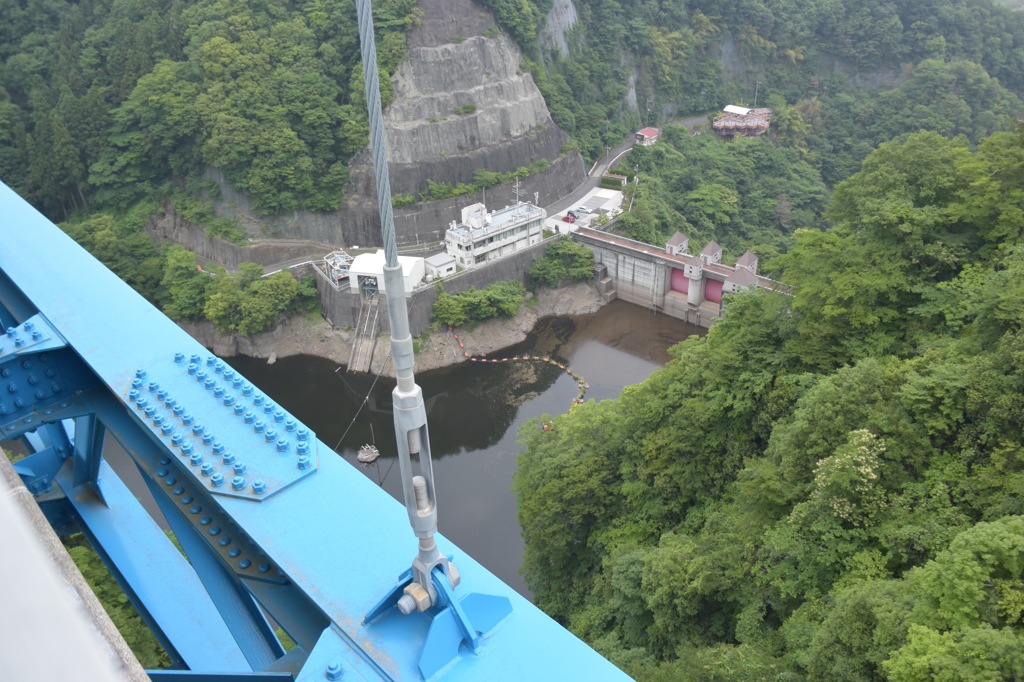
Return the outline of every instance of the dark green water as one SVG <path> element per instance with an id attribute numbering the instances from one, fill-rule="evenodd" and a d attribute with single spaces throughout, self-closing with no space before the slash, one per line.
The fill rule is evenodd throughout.
<path id="1" fill-rule="evenodd" d="M 523 549 L 511 485 L 519 449 L 516 432 L 531 418 L 564 413 L 578 393 L 577 383 L 562 370 L 542 363 L 480 364 L 467 362 L 447 369 L 416 373 L 426 403 L 437 494 L 440 531 L 518 591 L 530 596 L 518 572 Z M 395 438 L 390 407 L 393 380 L 346 374 L 345 368 L 322 358 L 304 356 L 281 359 L 272 366 L 259 359 L 233 358 L 230 363 L 279 403 L 315 430 L 319 438 L 396 498 L 401 500 L 401 484 L 395 454 Z M 586 399 L 601 400 L 618 397 L 623 387 L 643 380 L 668 360 L 667 349 L 676 342 L 704 330 L 617 300 L 593 315 L 545 319 L 524 343 L 490 356 L 499 358 L 523 353 L 549 355 L 565 363 L 590 384 Z M 361 465 L 354 459 L 360 445 L 374 441 L 382 455 L 374 465 Z M 410 529 L 410 561 L 416 545 Z"/>

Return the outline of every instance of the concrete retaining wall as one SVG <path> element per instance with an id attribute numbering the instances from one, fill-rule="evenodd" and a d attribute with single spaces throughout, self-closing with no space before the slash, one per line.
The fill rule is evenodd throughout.
<path id="1" fill-rule="evenodd" d="M 463 271 L 442 281 L 444 289 L 449 295 L 465 291 L 471 288 L 482 289 L 498 281 L 519 281 L 525 284 L 527 272 L 533 261 L 543 255 L 551 239 L 519 251 L 485 266 Z M 322 274 L 316 278 L 321 297 L 321 312 L 336 327 L 355 327 L 358 320 L 361 302 L 361 296 L 349 290 L 337 291 Z M 430 326 L 433 306 L 438 296 L 437 286 L 427 285 L 414 290 L 407 300 L 411 334 L 416 337 Z M 381 297 L 382 332 L 390 332 L 386 311 L 386 300 Z"/>

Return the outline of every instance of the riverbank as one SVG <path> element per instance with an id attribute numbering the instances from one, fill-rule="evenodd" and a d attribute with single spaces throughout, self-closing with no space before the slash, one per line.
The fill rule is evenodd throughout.
<path id="1" fill-rule="evenodd" d="M 468 330 L 457 329 L 458 341 L 445 329 L 414 339 L 417 350 L 415 370 L 419 372 L 453 365 L 464 360 L 464 354 L 487 354 L 522 342 L 541 319 L 546 317 L 589 314 L 598 311 L 604 302 L 592 283 L 585 282 L 557 289 L 543 289 L 528 299 L 514 318 L 495 318 L 475 325 Z M 272 331 L 252 338 L 219 333 L 210 322 L 181 324 L 182 328 L 200 343 L 220 357 L 246 356 L 266 359 L 270 364 L 283 357 L 308 355 L 326 358 L 340 365 L 348 365 L 354 334 L 351 330 L 335 329 L 319 315 L 291 318 Z M 393 367 L 389 361 L 391 340 L 383 333 L 378 340 L 371 366 L 371 372 L 393 377 Z M 459 340 L 465 348 L 459 348 Z"/>

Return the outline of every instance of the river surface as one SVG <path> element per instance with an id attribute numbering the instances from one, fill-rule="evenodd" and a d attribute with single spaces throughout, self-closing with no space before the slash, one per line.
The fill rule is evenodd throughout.
<path id="1" fill-rule="evenodd" d="M 517 432 L 529 420 L 545 414 L 553 416 L 567 411 L 580 390 L 575 380 L 563 370 L 544 363 L 467 363 L 415 375 L 426 404 L 434 472 L 440 531 L 520 593 L 530 596 L 519 572 L 524 546 L 516 516 L 516 500 L 511 489 L 518 451 Z M 283 358 L 269 366 L 264 360 L 241 357 L 230 359 L 231 364 L 316 432 L 319 438 L 400 501 L 402 496 L 391 409 L 392 379 L 350 374 L 330 360 L 308 356 Z M 499 358 L 522 354 L 538 354 L 559 359 L 589 384 L 585 399 L 603 400 L 618 397 L 625 386 L 641 381 L 669 360 L 668 347 L 704 330 L 617 300 L 592 315 L 544 319 L 525 342 L 489 357 Z M 375 443 L 382 455 L 374 465 L 361 465 L 356 460 L 357 450 L 365 443 Z M 415 543 L 410 529 L 410 561 L 415 553 Z"/>

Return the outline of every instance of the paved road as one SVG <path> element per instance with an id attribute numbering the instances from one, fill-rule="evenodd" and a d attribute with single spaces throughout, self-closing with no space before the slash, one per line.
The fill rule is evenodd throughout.
<path id="1" fill-rule="evenodd" d="M 620 157 L 634 146 L 635 137 L 631 134 L 594 164 L 587 179 L 566 197 L 551 204 L 544 208 L 549 216 L 553 216 L 578 205 L 585 196 L 598 185 L 600 179 L 609 167 L 613 167 Z M 690 128 L 707 123 L 707 114 L 702 114 L 670 121 L 667 125 Z"/>

